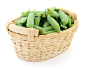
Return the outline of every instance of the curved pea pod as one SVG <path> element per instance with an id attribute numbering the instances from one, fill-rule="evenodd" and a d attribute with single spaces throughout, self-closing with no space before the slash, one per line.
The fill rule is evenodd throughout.
<path id="1" fill-rule="evenodd" d="M 47 9 L 48 13 L 49 14 L 53 17 L 57 17 L 58 19 L 59 15 L 56 11 L 55 11 L 52 9 L 48 9 L 50 8 Z"/>
<path id="2" fill-rule="evenodd" d="M 58 19 L 59 15 L 56 11 L 50 11 L 50 15 L 53 17 L 57 17 Z"/>
<path id="3" fill-rule="evenodd" d="M 29 13 L 28 11 L 26 12 L 22 12 L 21 15 L 23 17 L 27 17 Z"/>
<path id="4" fill-rule="evenodd" d="M 46 34 L 57 32 L 58 31 L 52 30 L 51 31 L 47 31 Z"/>
<path id="5" fill-rule="evenodd" d="M 69 16 L 67 14 L 68 20 L 68 26 L 71 27 L 71 20 Z"/>
<path id="6" fill-rule="evenodd" d="M 45 28 L 44 27 L 45 31 L 47 31 L 55 29 L 51 26 L 46 27 Z"/>
<path id="7" fill-rule="evenodd" d="M 18 23 L 18 26 L 25 27 L 23 24 Z"/>
<path id="8" fill-rule="evenodd" d="M 20 18 L 18 19 L 17 20 L 17 21 L 13 24 L 18 25 Z"/>
<path id="9" fill-rule="evenodd" d="M 61 25 L 59 26 L 63 29 L 67 29 L 67 26 Z"/>
<path id="10" fill-rule="evenodd" d="M 34 24 L 34 25 L 39 26 L 40 21 L 40 17 L 35 17 Z"/>
<path id="11" fill-rule="evenodd" d="M 45 32 L 44 28 L 43 28 L 39 26 L 35 26 L 34 24 L 34 28 L 39 30 L 39 34 L 45 34 Z"/>
<path id="12" fill-rule="evenodd" d="M 72 17 L 69 17 L 71 21 L 71 25 L 72 24 L 75 22 L 70 18 Z"/>
<path id="13" fill-rule="evenodd" d="M 43 29 L 44 28 L 48 26 L 49 26 L 49 22 L 47 21 L 45 21 L 43 25 Z"/>
<path id="14" fill-rule="evenodd" d="M 59 11 L 59 15 L 62 23 L 64 24 L 62 25 L 66 25 L 68 23 L 68 19 L 66 14 L 62 11 Z"/>
<path id="15" fill-rule="evenodd" d="M 70 25 L 72 26 L 76 24 L 75 22 L 74 24 Z"/>
<path id="16" fill-rule="evenodd" d="M 40 15 L 45 14 L 45 11 L 42 11 L 38 13 L 37 12 L 36 16 L 42 16 Z"/>
<path id="17" fill-rule="evenodd" d="M 28 29 L 29 28 L 33 28 L 34 26 L 34 16 L 35 18 L 34 13 L 30 13 L 28 16 L 26 25 Z"/>
<path id="18" fill-rule="evenodd" d="M 21 24 L 22 24 L 26 23 L 27 19 L 27 17 L 24 17 L 20 19 L 19 22 Z"/>
<path id="19" fill-rule="evenodd" d="M 56 20 L 52 17 L 49 15 L 48 14 L 47 19 L 48 21 L 55 30 L 59 33 L 60 33 L 60 27 Z"/>

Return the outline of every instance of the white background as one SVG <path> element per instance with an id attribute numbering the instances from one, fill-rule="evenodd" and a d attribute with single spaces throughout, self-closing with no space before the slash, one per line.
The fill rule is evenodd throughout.
<path id="1" fill-rule="evenodd" d="M 86 0 L 0 0 L 0 70 L 86 70 L 86 41 L 86 2 L 85 2 Z M 75 34 L 71 44 L 67 51 L 54 58 L 44 61 L 40 62 L 28 62 L 21 60 L 15 55 L 13 46 L 10 40 L 10 38 L 6 31 L 5 30 L 5 26 L 7 22 L 12 20 L 18 17 L 22 11 L 27 11 L 29 7 L 31 10 L 35 9 L 40 10 L 44 10 L 46 8 L 54 7 L 52 6 L 64 8 L 68 9 L 77 13 L 79 22 L 79 26 L 77 32 Z"/>

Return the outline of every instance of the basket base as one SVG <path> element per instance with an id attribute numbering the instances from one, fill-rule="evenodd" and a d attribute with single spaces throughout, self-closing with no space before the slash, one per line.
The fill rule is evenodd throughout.
<path id="1" fill-rule="evenodd" d="M 69 42 L 68 46 L 64 47 L 64 50 L 60 51 L 57 52 L 59 53 L 55 53 L 51 54 L 54 55 L 50 57 L 48 56 L 47 58 L 47 56 L 44 58 L 45 57 L 41 58 L 33 58 L 35 59 L 31 58 L 28 58 L 28 59 L 19 55 L 15 50 L 15 52 L 17 57 L 22 60 L 27 61 L 34 62 L 38 62 L 46 60 L 53 58 L 66 51 L 70 45 L 70 44 Z"/>

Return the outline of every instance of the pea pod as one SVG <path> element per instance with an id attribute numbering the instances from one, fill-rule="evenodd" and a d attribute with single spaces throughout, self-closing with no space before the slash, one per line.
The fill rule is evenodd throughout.
<path id="1" fill-rule="evenodd" d="M 21 15 L 23 17 L 27 17 L 29 13 L 28 11 L 26 12 L 22 12 Z"/>
<path id="2" fill-rule="evenodd" d="M 40 15 L 45 14 L 45 11 L 42 11 L 38 13 L 37 12 L 36 16 L 42 16 Z"/>
<path id="3" fill-rule="evenodd" d="M 20 18 L 16 20 L 18 21 L 15 22 L 15 25 L 18 25 Z"/>
<path id="4" fill-rule="evenodd" d="M 55 29 L 51 26 L 46 27 L 45 28 L 44 27 L 45 31 L 47 31 Z"/>
<path id="5" fill-rule="evenodd" d="M 40 17 L 35 17 L 34 25 L 35 24 L 37 26 L 39 26 L 40 21 Z"/>
<path id="6" fill-rule="evenodd" d="M 56 11 L 55 11 L 48 9 L 49 14 L 53 17 L 57 17 L 58 19 L 59 15 Z"/>
<path id="7" fill-rule="evenodd" d="M 18 25 L 16 21 L 15 25 Z"/>
<path id="8" fill-rule="evenodd" d="M 34 24 L 34 28 L 38 29 L 40 34 L 44 34 L 45 32 L 44 28 L 43 28 L 39 26 L 35 26 Z"/>
<path id="9" fill-rule="evenodd" d="M 25 27 L 23 24 L 18 23 L 18 26 Z"/>
<path id="10" fill-rule="evenodd" d="M 70 18 L 72 17 L 69 17 L 71 21 L 71 25 L 72 24 L 75 22 Z"/>
<path id="11" fill-rule="evenodd" d="M 46 34 L 57 32 L 58 31 L 52 30 L 51 31 L 47 31 Z"/>
<path id="12" fill-rule="evenodd" d="M 61 25 L 59 26 L 63 29 L 67 29 L 67 27 L 63 25 Z"/>
<path id="13" fill-rule="evenodd" d="M 43 29 L 44 28 L 48 26 L 49 26 L 49 22 L 47 21 L 45 21 L 43 25 Z"/>
<path id="14" fill-rule="evenodd" d="M 72 26 L 76 24 L 75 22 L 74 24 L 70 25 Z"/>
<path id="15" fill-rule="evenodd" d="M 33 28 L 34 26 L 34 16 L 35 18 L 34 13 L 30 13 L 28 16 L 27 21 L 27 25 L 26 23 L 27 28 Z"/>
<path id="16" fill-rule="evenodd" d="M 59 11 L 59 15 L 62 23 L 64 24 L 62 25 L 66 25 L 68 23 L 68 19 L 66 14 L 62 11 Z"/>
<path id="17" fill-rule="evenodd" d="M 27 19 L 27 17 L 24 17 L 20 19 L 19 22 L 21 24 L 22 24 L 26 23 Z"/>
<path id="18" fill-rule="evenodd" d="M 71 27 L 71 20 L 69 16 L 67 14 L 68 20 L 68 26 Z"/>
<path id="19" fill-rule="evenodd" d="M 49 15 L 48 14 L 47 19 L 48 21 L 55 30 L 59 33 L 60 33 L 60 27 L 56 20 Z"/>

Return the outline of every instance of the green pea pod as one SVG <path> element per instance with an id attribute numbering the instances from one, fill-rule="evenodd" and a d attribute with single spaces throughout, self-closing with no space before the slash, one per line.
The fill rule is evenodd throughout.
<path id="1" fill-rule="evenodd" d="M 72 24 L 75 22 L 70 18 L 72 17 L 69 17 L 71 21 L 71 25 Z"/>
<path id="2" fill-rule="evenodd" d="M 24 17 L 20 19 L 19 22 L 21 24 L 22 24 L 26 23 L 27 19 L 27 17 Z"/>
<path id="3" fill-rule="evenodd" d="M 18 23 L 18 26 L 25 27 L 23 24 Z"/>
<path id="4" fill-rule="evenodd" d="M 49 15 L 48 14 L 47 19 L 48 21 L 55 30 L 59 33 L 60 33 L 60 27 L 56 20 L 52 17 Z"/>
<path id="5" fill-rule="evenodd" d="M 35 17 L 34 24 L 34 25 L 39 26 L 40 21 L 40 17 Z"/>
<path id="6" fill-rule="evenodd" d="M 33 28 L 34 26 L 34 16 L 35 18 L 34 13 L 30 13 L 28 16 L 27 21 L 27 25 L 26 23 L 27 28 Z"/>
<path id="7" fill-rule="evenodd" d="M 51 26 L 46 27 L 45 28 L 44 27 L 45 31 L 47 31 L 55 29 Z"/>
<path id="8" fill-rule="evenodd" d="M 45 21 L 43 25 L 43 29 L 44 28 L 48 26 L 49 26 L 49 22 L 47 21 Z"/>
<path id="9" fill-rule="evenodd" d="M 58 31 L 52 30 L 50 31 L 45 32 L 47 33 L 47 34 L 56 32 Z"/>
<path id="10" fill-rule="evenodd" d="M 26 12 L 22 12 L 21 15 L 23 17 L 28 17 L 29 12 L 28 11 Z"/>
<path id="11" fill-rule="evenodd" d="M 40 15 L 45 14 L 45 11 L 42 11 L 38 13 L 37 12 L 36 16 L 42 16 Z"/>
<path id="12" fill-rule="evenodd" d="M 18 21 L 15 22 L 15 25 L 18 25 L 20 18 L 16 20 Z"/>
<path id="13" fill-rule="evenodd" d="M 54 10 L 48 8 L 47 11 L 48 9 L 48 14 L 49 14 L 53 17 L 57 17 L 58 19 L 59 15 L 56 11 L 52 11 Z"/>
<path id="14" fill-rule="evenodd" d="M 76 24 L 75 22 L 74 24 L 70 25 L 72 26 Z"/>
<path id="15" fill-rule="evenodd" d="M 39 26 L 35 26 L 34 24 L 34 28 L 39 30 L 40 35 L 41 34 L 45 34 L 45 32 L 44 28 L 43 28 Z"/>
<path id="16" fill-rule="evenodd" d="M 68 26 L 71 27 L 71 20 L 69 16 L 67 14 L 68 20 Z"/>
<path id="17" fill-rule="evenodd" d="M 16 25 L 18 25 L 17 21 L 15 24 Z"/>
<path id="18" fill-rule="evenodd" d="M 68 19 L 66 15 L 63 11 L 59 11 L 59 15 L 62 23 L 64 24 L 62 25 L 66 25 L 68 23 Z"/>
<path id="19" fill-rule="evenodd" d="M 63 25 L 61 25 L 59 26 L 63 29 L 67 29 L 67 27 Z"/>
<path id="20" fill-rule="evenodd" d="M 53 17 L 57 17 L 58 19 L 59 15 L 56 11 L 50 11 L 50 15 Z"/>

